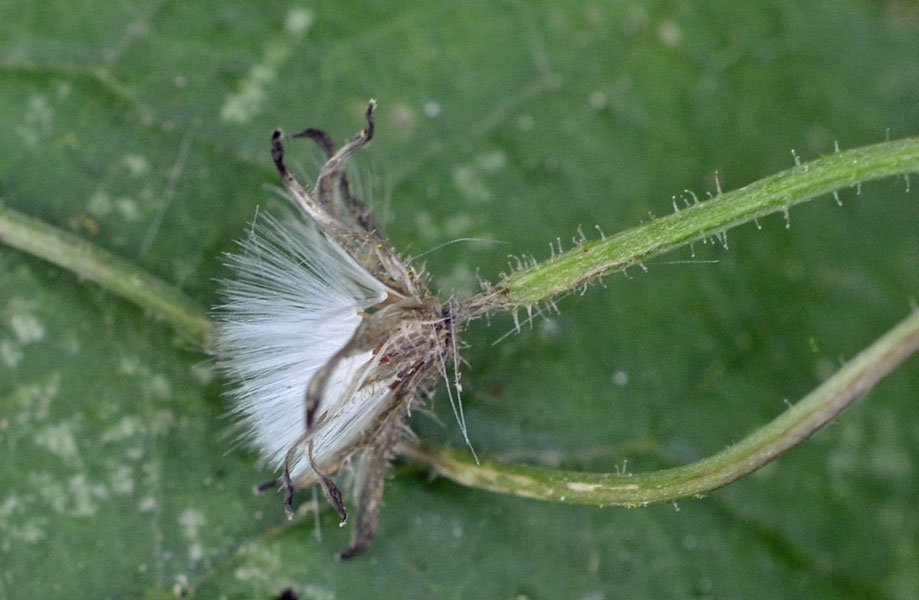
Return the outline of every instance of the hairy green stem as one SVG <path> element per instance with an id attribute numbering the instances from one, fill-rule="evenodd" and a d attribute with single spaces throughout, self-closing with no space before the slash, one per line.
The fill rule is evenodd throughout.
<path id="1" fill-rule="evenodd" d="M 758 429 L 741 441 L 710 457 L 684 466 L 641 474 L 597 474 L 506 464 L 485 459 L 479 465 L 465 452 L 436 448 L 425 444 L 406 448 L 404 455 L 463 485 L 552 502 L 599 505 L 638 506 L 700 496 L 726 485 L 760 468 L 803 440 L 828 422 L 868 391 L 879 381 L 919 350 L 919 312 L 914 312 L 850 361 L 837 373 L 770 423 Z"/>
<path id="2" fill-rule="evenodd" d="M 792 168 L 733 191 L 721 194 L 711 200 L 695 203 L 674 213 L 599 241 L 585 241 L 573 249 L 548 260 L 512 274 L 497 286 L 497 291 L 503 291 L 511 305 L 530 306 L 579 287 L 597 277 L 626 268 L 673 249 L 715 235 L 720 235 L 728 229 L 778 211 L 786 211 L 792 206 L 841 189 L 885 177 L 919 172 L 919 138 L 907 138 L 836 153 Z"/>
<path id="3" fill-rule="evenodd" d="M 919 172 L 919 138 L 907 138 L 837 153 L 793 168 L 632 229 L 596 242 L 584 242 L 575 249 L 512 275 L 487 293 L 465 302 L 466 310 L 473 315 L 496 309 L 535 304 L 576 288 L 596 277 L 625 268 L 662 253 L 724 231 L 729 228 L 822 195 L 883 177 Z M 153 277 L 138 267 L 94 246 L 86 240 L 9 209 L 0 204 L 0 241 L 50 261 L 92 281 L 167 320 L 184 336 L 192 338 L 205 348 L 211 347 L 213 328 L 205 313 L 177 289 Z"/>
<path id="4" fill-rule="evenodd" d="M 207 314 L 193 301 L 176 288 L 154 277 L 139 267 L 101 248 L 78 236 L 17 212 L 0 203 L 0 242 L 19 249 L 60 266 L 83 278 L 96 282 L 107 290 L 128 300 L 170 323 L 183 337 L 205 349 L 212 348 L 213 326 Z"/>

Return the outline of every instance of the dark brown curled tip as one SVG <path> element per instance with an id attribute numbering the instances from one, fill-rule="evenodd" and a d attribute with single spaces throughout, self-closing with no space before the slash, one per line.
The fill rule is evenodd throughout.
<path id="1" fill-rule="evenodd" d="M 370 546 L 372 541 L 368 539 L 368 541 L 353 545 L 338 554 L 337 558 L 342 561 L 351 559 L 364 553 Z"/>
<path id="2" fill-rule="evenodd" d="M 374 132 L 374 119 L 373 114 L 376 107 L 376 100 L 370 100 L 370 101 L 366 110 L 366 120 L 367 124 L 364 133 L 367 143 L 373 138 Z"/>
<path id="3" fill-rule="evenodd" d="M 312 140 L 318 145 L 325 155 L 327 159 L 333 157 L 337 149 L 334 143 L 329 135 L 324 131 L 317 129 L 310 128 L 292 136 L 295 137 L 302 138 L 304 137 Z"/>
<path id="4" fill-rule="evenodd" d="M 261 484 L 256 486 L 254 490 L 256 494 L 261 494 L 268 491 L 277 490 L 283 487 L 283 483 L 280 479 L 276 479 Z"/>
<path id="5" fill-rule="evenodd" d="M 282 176 L 282 177 L 286 174 L 287 170 L 283 160 L 284 150 L 282 140 L 284 136 L 283 132 L 279 128 L 273 131 L 271 138 L 271 155 L 277 169 Z"/>

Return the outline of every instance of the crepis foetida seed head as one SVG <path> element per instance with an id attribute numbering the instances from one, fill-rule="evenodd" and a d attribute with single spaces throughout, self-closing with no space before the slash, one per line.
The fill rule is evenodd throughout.
<path id="1" fill-rule="evenodd" d="M 226 257 L 233 277 L 223 282 L 223 304 L 217 308 L 219 362 L 233 383 L 234 408 L 252 444 L 281 475 L 259 488 L 284 490 L 287 514 L 291 514 L 295 491 L 317 484 L 344 522 L 349 519 L 344 497 L 333 477 L 348 467 L 354 471 L 353 497 L 357 510 L 351 544 L 340 557 L 354 557 L 368 548 L 376 531 L 385 475 L 398 445 L 411 437 L 404 418 L 457 360 L 455 334 L 460 318 L 450 304 L 443 304 L 429 291 L 425 278 L 400 259 L 365 204 L 354 194 L 344 167 L 350 156 L 370 142 L 374 134 L 374 100 L 366 109 L 366 127 L 339 149 L 323 131 L 309 129 L 291 136 L 276 130 L 271 137 L 271 153 L 285 189 L 299 214 L 276 217 L 259 213 L 237 252 Z M 315 141 L 327 157 L 311 190 L 304 187 L 285 165 L 283 140 L 302 137 Z"/>

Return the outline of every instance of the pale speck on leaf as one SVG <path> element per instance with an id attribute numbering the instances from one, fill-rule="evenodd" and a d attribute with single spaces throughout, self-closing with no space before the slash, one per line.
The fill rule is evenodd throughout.
<path id="1" fill-rule="evenodd" d="M 45 335 L 45 329 L 39 320 L 31 314 L 16 314 L 9 320 L 14 334 L 20 343 L 26 344 L 36 342 L 42 340 Z"/>
<path id="2" fill-rule="evenodd" d="M 65 496 L 72 502 L 72 506 L 69 512 L 73 516 L 92 516 L 96 514 L 99 508 L 100 501 L 106 500 L 108 496 L 108 492 L 104 486 L 90 482 L 85 474 L 81 473 L 73 476 L 68 481 L 68 492 Z"/>
<path id="3" fill-rule="evenodd" d="M 143 156 L 136 154 L 127 154 L 122 157 L 121 161 L 131 175 L 135 177 L 146 174 L 149 171 L 150 167 L 148 160 Z"/>
<path id="4" fill-rule="evenodd" d="M 474 202 L 483 202 L 492 199 L 492 194 L 480 172 L 480 169 L 467 165 L 458 165 L 453 168 L 452 173 L 453 181 L 465 197 Z"/>
<path id="5" fill-rule="evenodd" d="M 522 131 L 529 131 L 533 129 L 534 124 L 534 120 L 532 116 L 528 115 L 520 115 L 516 121 L 517 127 Z"/>
<path id="6" fill-rule="evenodd" d="M 140 359 L 135 356 L 125 355 L 120 358 L 118 365 L 118 368 L 121 373 L 128 375 L 135 374 L 138 372 L 140 365 Z"/>
<path id="7" fill-rule="evenodd" d="M 557 319 L 551 318 L 545 318 L 539 321 L 538 330 L 539 337 L 542 343 L 550 343 L 558 338 L 561 332 L 561 327 Z"/>
<path id="8" fill-rule="evenodd" d="M 423 111 L 425 115 L 430 118 L 435 118 L 441 114 L 441 107 L 439 103 L 435 101 L 429 101 L 424 104 Z"/>
<path id="9" fill-rule="evenodd" d="M 106 216 L 108 214 L 113 210 L 114 205 L 109 195 L 103 191 L 97 191 L 91 195 L 86 203 L 86 210 L 92 215 L 97 218 Z"/>
<path id="10" fill-rule="evenodd" d="M 33 440 L 35 444 L 60 458 L 66 465 L 73 465 L 79 462 L 78 450 L 72 424 L 68 423 L 62 423 L 60 424 L 48 426 L 38 430 L 35 434 Z"/>
<path id="11" fill-rule="evenodd" d="M 20 345 L 16 344 L 9 340 L 5 339 L 0 341 L 0 359 L 6 367 L 12 368 L 18 366 L 23 359 L 24 355 Z"/>
<path id="12" fill-rule="evenodd" d="M 609 100 L 605 93 L 601 92 L 603 91 L 596 90 L 589 95 L 588 102 L 591 108 L 598 110 L 602 109 L 608 106 Z"/>
<path id="13" fill-rule="evenodd" d="M 116 201 L 115 206 L 118 213 L 126 222 L 136 222 L 140 220 L 141 216 L 137 202 L 129 197 L 119 197 Z"/>
<path id="14" fill-rule="evenodd" d="M 392 130 L 399 139 L 406 140 L 410 139 L 414 132 L 415 118 L 415 113 L 411 107 L 404 103 L 396 103 L 388 112 Z"/>
<path id="15" fill-rule="evenodd" d="M 495 151 L 477 157 L 477 163 L 484 171 L 491 172 L 496 171 L 504 167 L 507 161 L 507 157 L 505 153 L 501 151 Z"/>
<path id="16" fill-rule="evenodd" d="M 670 20 L 661 21 L 657 31 L 659 40 L 666 46 L 671 48 L 677 46 L 682 39 L 682 30 L 678 24 Z"/>
<path id="17" fill-rule="evenodd" d="M 46 95 L 35 95 L 29 101 L 21 124 L 15 129 L 26 146 L 32 149 L 38 149 L 45 139 L 49 137 L 53 130 L 53 123 L 54 111 Z"/>
<path id="18" fill-rule="evenodd" d="M 133 471 L 131 467 L 127 465 L 119 465 L 111 470 L 110 477 L 110 485 L 113 492 L 119 495 L 128 495 L 134 492 L 134 486 Z"/>
<path id="19" fill-rule="evenodd" d="M 150 391 L 156 398 L 167 399 L 173 395 L 172 387 L 167 377 L 161 374 L 153 374 L 150 379 Z"/>
<path id="20" fill-rule="evenodd" d="M 119 420 L 116 424 L 103 431 L 100 437 L 101 443 L 110 443 L 132 438 L 136 436 L 143 431 L 145 427 L 140 417 L 135 415 L 126 415 Z"/>
<path id="21" fill-rule="evenodd" d="M 285 23 L 285 27 L 286 31 L 296 36 L 301 36 L 307 32 L 313 23 L 314 19 L 314 15 L 311 10 L 299 8 L 295 8 L 290 10 L 286 16 Z"/>

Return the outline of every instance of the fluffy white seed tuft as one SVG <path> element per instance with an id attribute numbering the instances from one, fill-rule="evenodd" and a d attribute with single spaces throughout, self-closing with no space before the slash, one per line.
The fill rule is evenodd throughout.
<path id="1" fill-rule="evenodd" d="M 305 394 L 311 378 L 332 356 L 349 342 L 360 324 L 364 310 L 385 300 L 389 291 L 386 287 L 312 226 L 292 217 L 281 221 L 264 214 L 258 218 L 246 239 L 240 242 L 241 254 L 229 255 L 226 264 L 234 271 L 235 279 L 223 282 L 226 303 L 218 309 L 218 343 L 221 353 L 220 362 L 234 383 L 235 411 L 240 415 L 252 442 L 270 464 L 282 469 L 287 451 L 296 444 L 305 449 L 305 441 L 313 441 L 313 458 L 320 469 L 342 459 L 341 453 L 358 442 L 363 432 L 385 407 L 391 390 L 385 381 L 363 386 L 363 379 L 379 359 L 369 351 L 342 360 L 330 380 L 318 408 L 309 437 L 305 439 Z M 291 477 L 295 480 L 312 474 L 305 452 L 299 450 L 290 465 Z"/>

